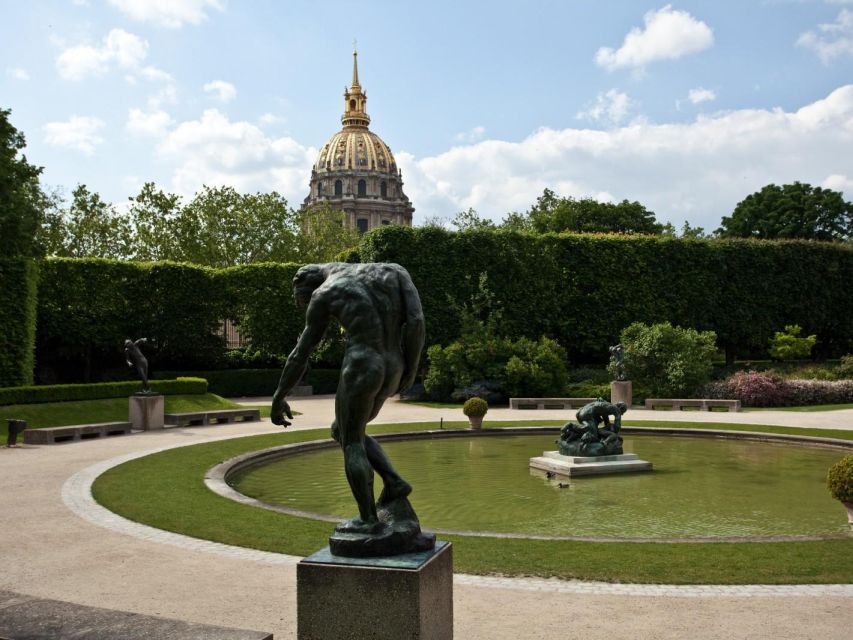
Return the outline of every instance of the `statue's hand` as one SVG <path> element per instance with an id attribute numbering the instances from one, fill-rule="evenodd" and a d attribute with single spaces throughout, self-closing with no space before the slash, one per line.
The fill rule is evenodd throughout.
<path id="1" fill-rule="evenodd" d="M 284 396 L 277 393 L 273 398 L 271 410 L 271 420 L 274 424 L 286 427 L 292 424 L 283 418 L 285 415 L 292 420 L 293 416 L 289 405 L 285 399 Z"/>

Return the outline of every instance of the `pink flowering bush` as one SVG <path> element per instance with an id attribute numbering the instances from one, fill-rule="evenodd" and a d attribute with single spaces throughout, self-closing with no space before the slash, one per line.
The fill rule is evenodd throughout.
<path id="1" fill-rule="evenodd" d="M 827 404 L 838 404 L 853 403 L 853 380 L 841 380 L 837 381 L 793 379 L 787 380 L 768 372 L 742 371 L 734 374 L 725 380 L 710 383 L 700 390 L 700 396 L 713 399 L 718 398 L 739 399 L 745 407 L 801 406 Z"/>

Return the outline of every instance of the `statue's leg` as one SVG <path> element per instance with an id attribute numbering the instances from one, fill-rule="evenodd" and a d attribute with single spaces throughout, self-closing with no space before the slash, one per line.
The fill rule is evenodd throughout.
<path id="1" fill-rule="evenodd" d="M 377 502 L 379 506 L 383 506 L 396 499 L 408 496 L 413 488 L 397 473 L 383 449 L 375 439 L 365 434 L 365 446 L 369 462 L 373 468 L 379 475 L 383 482 L 383 489 Z M 369 422 L 376 418 L 386 399 L 399 386 L 399 373 L 401 369 L 398 363 L 386 362 L 386 370 L 398 371 L 397 375 L 388 375 L 381 391 L 375 398 L 373 408 L 367 422 Z"/>
<path id="2" fill-rule="evenodd" d="M 338 527 L 338 531 L 351 531 L 368 533 L 376 530 L 381 526 L 378 520 L 373 492 L 373 469 L 369 460 L 365 444 L 365 428 L 373 409 L 375 397 L 381 386 L 381 367 L 379 371 L 370 357 L 352 357 L 348 354 L 343 369 L 336 398 L 336 421 L 343 453 L 346 476 L 359 509 L 359 518 Z"/>

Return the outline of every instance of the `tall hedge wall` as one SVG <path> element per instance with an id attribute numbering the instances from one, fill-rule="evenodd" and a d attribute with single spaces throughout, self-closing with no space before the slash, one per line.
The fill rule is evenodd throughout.
<path id="1" fill-rule="evenodd" d="M 271 354 L 286 355 L 292 350 L 304 325 L 304 311 L 297 309 L 294 303 L 292 291 L 292 279 L 300 265 L 292 263 L 260 263 L 251 265 L 228 268 L 217 272 L 217 281 L 226 302 L 228 317 L 238 322 L 242 335 L 249 337 L 254 348 Z"/>
<path id="2" fill-rule="evenodd" d="M 22 259 L 0 259 L 0 387 L 33 384 L 34 349 L 34 339 L 36 328 L 36 313 L 38 270 L 36 263 L 30 260 Z"/>
<path id="3" fill-rule="evenodd" d="M 43 264 L 38 299 L 38 323 L 37 342 L 38 364 L 43 381 L 88 381 L 102 377 L 102 372 L 124 367 L 123 342 L 125 338 L 149 338 L 149 346 L 144 349 L 153 373 L 159 368 L 205 368 L 215 365 L 223 350 L 223 340 L 215 333 L 224 315 L 225 301 L 212 269 L 183 264 L 163 263 L 135 263 L 96 259 L 57 259 L 47 259 Z"/>
<path id="4" fill-rule="evenodd" d="M 807 334 L 817 334 L 822 355 L 839 355 L 853 351 L 853 296 L 848 293 L 853 277 L 853 249 L 843 244 L 735 240 L 693 241 L 668 238 L 582 235 L 531 235 L 489 231 L 453 233 L 438 229 L 389 226 L 365 234 L 359 252 L 362 261 L 397 261 L 409 270 L 421 295 L 427 320 L 427 344 L 448 343 L 458 336 L 458 316 L 449 301 L 464 302 L 476 291 L 479 273 L 487 273 L 489 286 L 503 308 L 503 327 L 512 337 L 545 335 L 559 340 L 575 362 L 603 360 L 625 326 L 635 321 L 665 321 L 702 330 L 714 330 L 729 353 L 746 356 L 763 353 L 770 337 L 787 324 L 800 324 Z M 223 366 L 224 344 L 216 332 L 223 318 L 235 319 L 257 349 L 276 355 L 288 354 L 303 327 L 304 315 L 293 303 L 290 283 L 299 264 L 261 264 L 217 270 L 183 264 L 118 262 L 103 260 L 49 259 L 42 264 L 38 298 L 37 362 L 42 382 L 103 380 L 106 370 L 125 372 L 121 342 L 126 337 L 149 337 L 154 343 L 146 350 L 154 374 L 163 370 L 207 370 Z M 6 261 L 0 265 L 0 313 L 5 327 L 25 327 L 20 310 L 20 291 L 33 291 L 34 267 Z M 10 356 L 12 347 L 27 344 L 8 329 L 2 335 L 7 344 L 0 353 L 0 372 L 31 370 L 31 351 Z M 26 384 L 30 380 L 17 377 L 4 384 Z"/>
<path id="5" fill-rule="evenodd" d="M 654 322 L 668 320 L 675 324 L 718 332 L 718 343 L 730 353 L 744 355 L 765 349 L 769 338 L 786 324 L 800 324 L 807 334 L 818 334 L 823 353 L 843 354 L 853 347 L 853 298 L 848 291 L 853 278 L 853 249 L 846 245 L 797 241 L 777 242 L 744 240 L 696 241 L 647 236 L 550 234 L 542 236 L 505 232 L 477 231 L 454 233 L 434 228 L 409 228 L 390 226 L 366 234 L 360 249 L 362 261 L 395 261 L 408 269 L 421 295 L 427 320 L 427 343 L 447 343 L 457 336 L 458 322 L 447 295 L 459 303 L 469 299 L 476 287 L 479 273 L 487 273 L 489 286 L 504 309 L 504 328 L 513 335 L 535 337 L 543 334 L 558 340 L 576 361 L 602 359 L 623 328 L 634 321 Z"/>

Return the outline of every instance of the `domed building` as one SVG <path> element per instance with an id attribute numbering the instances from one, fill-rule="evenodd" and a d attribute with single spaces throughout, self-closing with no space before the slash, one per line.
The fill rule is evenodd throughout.
<path id="1" fill-rule="evenodd" d="M 403 191 L 403 181 L 392 152 L 382 139 L 369 129 L 370 118 L 366 112 L 367 93 L 363 91 L 358 78 L 357 52 L 353 51 L 352 86 L 344 91 L 345 109 L 341 119 L 343 126 L 322 148 L 312 170 L 309 194 L 303 204 L 303 208 L 326 201 L 333 209 L 344 211 L 351 225 L 361 232 L 386 224 L 401 224 L 411 226 L 414 208 Z"/>

